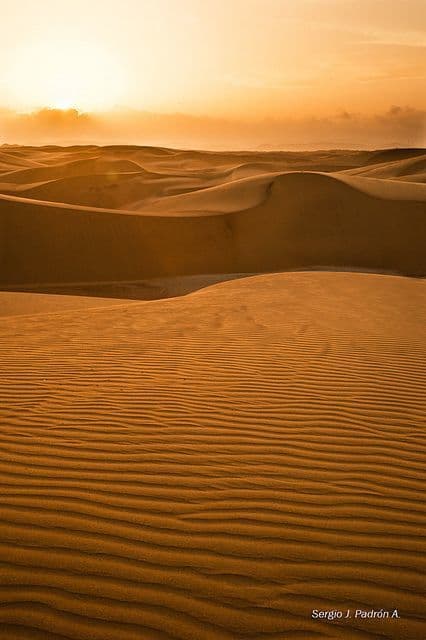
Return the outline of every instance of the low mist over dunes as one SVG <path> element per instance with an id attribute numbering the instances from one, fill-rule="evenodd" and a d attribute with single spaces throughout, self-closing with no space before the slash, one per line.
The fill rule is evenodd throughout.
<path id="1" fill-rule="evenodd" d="M 159 113 L 130 109 L 116 109 L 105 112 L 91 113 L 80 112 L 76 109 L 65 110 L 48 108 L 28 113 L 18 113 L 0 108 L 0 141 L 12 144 L 111 144 L 134 143 L 158 146 L 164 145 L 190 149 L 199 148 L 226 150 L 231 148 L 263 150 L 292 149 L 297 150 L 310 149 L 345 148 L 417 147 L 426 145 L 426 113 L 425 108 L 395 105 L 384 111 L 369 114 L 340 110 L 320 115 L 314 112 L 310 115 L 301 115 L 296 108 L 293 115 L 278 115 L 262 118 L 242 114 L 238 117 L 222 117 L 181 113 Z"/>
<path id="2" fill-rule="evenodd" d="M 248 273 L 305 268 L 353 268 L 420 276 L 426 274 L 425 244 L 426 232 L 426 187 L 424 180 L 426 155 L 420 150 L 391 150 L 379 152 L 253 153 L 192 152 L 161 148 L 119 146 L 115 147 L 11 147 L 0 151 L 0 235 L 1 259 L 0 279 L 2 286 L 33 284 L 136 280 L 179 275 Z"/>

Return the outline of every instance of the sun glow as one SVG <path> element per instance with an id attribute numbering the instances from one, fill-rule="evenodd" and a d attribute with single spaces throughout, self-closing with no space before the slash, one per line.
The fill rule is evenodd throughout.
<path id="1" fill-rule="evenodd" d="M 26 109 L 41 107 L 64 109 L 72 108 L 95 111 L 110 108 L 119 99 L 123 89 L 123 70 L 116 59 L 106 50 L 99 46 L 79 41 L 62 41 L 35 43 L 24 48 L 16 50 L 10 70 L 8 83 L 11 96 L 19 103 L 21 108 Z"/>

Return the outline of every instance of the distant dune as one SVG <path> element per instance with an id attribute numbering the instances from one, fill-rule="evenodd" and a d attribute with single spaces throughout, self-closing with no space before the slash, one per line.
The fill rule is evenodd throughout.
<path id="1" fill-rule="evenodd" d="M 182 275 L 277 271 L 286 269 L 326 267 L 364 269 L 420 276 L 426 274 L 425 242 L 426 236 L 426 186 L 424 182 L 425 154 L 394 151 L 382 152 L 250 153 L 215 153 L 132 147 L 16 148 L 1 151 L 0 200 L 1 286 L 141 279 Z"/>
<path id="2" fill-rule="evenodd" d="M 345 151 L 305 153 L 218 153 L 143 147 L 7 147 L 0 150 L 0 640 L 379 640 L 424 640 L 424 583 L 426 372 L 426 154 L 423 150 Z M 349 619 L 312 619 L 315 610 L 351 612 Z M 397 618 L 366 617 L 368 612 L 397 610 Z"/>

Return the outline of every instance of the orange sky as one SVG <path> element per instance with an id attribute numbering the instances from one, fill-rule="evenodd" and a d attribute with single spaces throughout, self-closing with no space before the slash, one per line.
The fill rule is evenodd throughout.
<path id="1" fill-rule="evenodd" d="M 127 143 L 206 148 L 264 148 L 323 147 L 426 146 L 426 0 L 121 0 L 0 0 L 0 143 L 57 144 L 90 143 Z"/>
<path id="2" fill-rule="evenodd" d="M 106 111 L 117 105 L 154 112 L 177 112 L 244 119 L 317 115 L 321 117 L 343 111 L 371 114 L 388 110 L 393 104 L 426 109 L 426 2 L 422 0 L 214 0 L 72 0 L 0 0 L 1 36 L 0 105 L 22 112 L 47 107 L 64 108 L 73 107 L 85 111 Z"/>

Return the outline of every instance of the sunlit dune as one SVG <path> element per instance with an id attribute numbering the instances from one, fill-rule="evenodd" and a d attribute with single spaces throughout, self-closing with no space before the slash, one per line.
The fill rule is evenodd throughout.
<path id="1" fill-rule="evenodd" d="M 78 309 L 28 304 L 29 315 L 0 318 L 2 346 L 0 403 L 2 492 L 0 624 L 6 638 L 194 639 L 288 638 L 325 636 L 339 640 L 354 637 L 421 638 L 424 462 L 423 451 L 426 318 L 424 281 L 385 275 L 345 273 L 291 273 L 262 275 L 214 285 L 183 298 L 110 306 L 81 303 Z M 398 607 L 401 619 L 312 620 L 312 609 L 388 610 Z"/>

